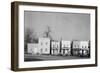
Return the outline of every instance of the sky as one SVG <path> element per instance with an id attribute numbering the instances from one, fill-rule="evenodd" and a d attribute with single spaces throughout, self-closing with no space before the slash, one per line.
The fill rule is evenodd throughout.
<path id="1" fill-rule="evenodd" d="M 30 29 L 33 33 L 32 37 L 33 35 L 33 37 L 36 36 L 37 38 L 42 37 L 44 32 L 46 31 L 48 26 L 49 26 L 51 30 L 50 34 L 53 39 L 56 40 L 61 40 L 59 39 L 71 41 L 74 40 L 90 40 L 90 14 L 76 13 L 69 13 L 53 12 L 45 12 L 29 11 L 24 11 L 24 29 L 26 32 L 26 29 Z"/>

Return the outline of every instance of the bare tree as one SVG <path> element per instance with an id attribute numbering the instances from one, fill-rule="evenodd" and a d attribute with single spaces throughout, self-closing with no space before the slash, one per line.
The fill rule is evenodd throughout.
<path id="1" fill-rule="evenodd" d="M 27 28 L 26 27 L 24 38 L 24 44 L 25 52 L 27 52 L 27 44 L 30 43 L 37 43 L 38 41 L 36 34 L 33 29 Z"/>
<path id="2" fill-rule="evenodd" d="M 31 39 L 32 32 L 28 27 L 25 32 L 25 42 L 30 43 L 31 43 L 31 41 L 32 37 Z"/>
<path id="3" fill-rule="evenodd" d="M 51 39 L 52 41 L 51 31 L 52 33 L 51 28 L 50 26 L 47 26 L 47 28 L 45 32 L 44 31 L 44 36 L 42 37 L 46 37 Z"/>
<path id="4" fill-rule="evenodd" d="M 27 52 L 27 43 L 31 43 L 32 37 L 31 39 L 32 32 L 29 28 L 25 28 L 27 29 L 24 31 L 24 50 L 26 54 Z"/>

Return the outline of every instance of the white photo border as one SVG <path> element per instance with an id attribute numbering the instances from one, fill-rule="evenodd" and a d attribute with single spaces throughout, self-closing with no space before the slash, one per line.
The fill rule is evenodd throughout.
<path id="1" fill-rule="evenodd" d="M 19 28 L 18 32 L 19 30 L 19 34 L 18 38 L 19 36 L 18 49 L 18 53 L 19 51 L 18 58 L 19 58 L 18 60 L 19 66 L 18 64 L 19 68 L 28 68 L 43 67 L 47 67 L 56 66 L 60 66 L 67 65 L 65 66 L 69 65 L 67 66 L 74 65 L 78 65 L 91 64 L 95 64 L 95 50 L 96 52 L 95 47 L 95 42 L 96 44 L 95 37 L 96 39 L 95 34 L 95 21 L 96 23 L 95 18 L 95 9 L 75 8 L 68 8 L 70 7 L 66 8 L 68 7 L 65 8 L 61 7 L 63 8 L 59 7 L 52 7 L 40 6 L 20 5 L 18 7 L 19 9 L 18 14 L 19 12 L 18 22 L 19 20 L 18 25 L 19 23 Z M 64 12 L 77 13 L 86 13 L 90 14 L 90 26 L 91 30 L 90 28 L 90 33 L 91 47 L 92 47 L 90 51 L 91 58 L 87 59 L 82 59 L 82 60 L 80 59 L 64 60 L 48 61 L 41 61 L 25 62 L 24 59 L 24 32 L 23 34 L 24 30 L 24 11 L 41 11 L 45 12 L 49 11 L 50 12 L 62 12 L 66 13 Z"/>

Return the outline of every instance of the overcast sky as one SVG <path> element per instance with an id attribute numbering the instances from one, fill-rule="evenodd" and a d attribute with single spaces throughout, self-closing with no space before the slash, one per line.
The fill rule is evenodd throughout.
<path id="1" fill-rule="evenodd" d="M 24 20 L 25 24 L 25 32 L 27 28 L 32 29 L 30 30 L 34 31 L 35 35 L 38 37 L 42 37 L 44 32 L 47 28 L 48 25 L 51 29 L 51 33 L 50 33 L 53 39 L 56 40 L 60 40 L 62 38 L 64 40 L 71 40 L 69 41 L 76 40 L 90 40 L 90 15 L 88 14 L 71 13 L 62 13 L 46 12 L 39 12 L 29 11 L 25 11 L 24 13 L 25 19 L 24 17 L 25 21 Z"/>

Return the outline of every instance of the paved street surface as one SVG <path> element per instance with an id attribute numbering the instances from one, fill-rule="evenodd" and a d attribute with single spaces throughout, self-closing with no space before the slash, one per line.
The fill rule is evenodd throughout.
<path id="1" fill-rule="evenodd" d="M 41 61 L 54 60 L 63 60 L 76 59 L 86 59 L 86 57 L 82 57 L 72 56 L 58 56 L 46 55 L 35 55 L 29 54 L 25 54 L 24 57 L 24 61 Z"/>

